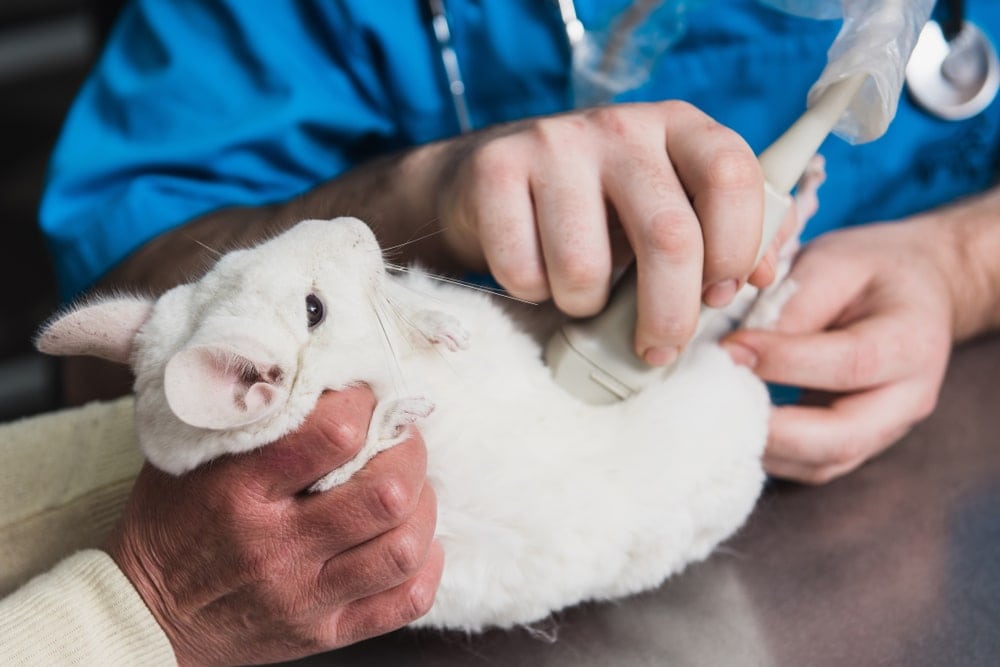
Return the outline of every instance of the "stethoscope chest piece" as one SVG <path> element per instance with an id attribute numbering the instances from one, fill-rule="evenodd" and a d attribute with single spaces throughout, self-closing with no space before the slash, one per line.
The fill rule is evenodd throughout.
<path id="1" fill-rule="evenodd" d="M 949 41 L 945 36 L 939 23 L 930 20 L 923 29 L 906 67 L 906 82 L 915 101 L 929 112 L 945 120 L 963 120 L 979 114 L 994 100 L 1000 87 L 1000 63 L 995 49 L 989 39 L 972 23 L 964 21 L 959 32 Z"/>

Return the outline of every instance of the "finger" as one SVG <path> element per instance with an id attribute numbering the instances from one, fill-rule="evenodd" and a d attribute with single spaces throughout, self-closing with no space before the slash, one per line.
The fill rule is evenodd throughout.
<path id="1" fill-rule="evenodd" d="M 426 478 L 426 449 L 420 434 L 411 428 L 412 436 L 405 441 L 377 455 L 345 483 L 324 492 L 297 497 L 294 518 L 296 534 L 310 538 L 326 559 L 370 540 L 406 522 L 416 510 Z"/>
<path id="2" fill-rule="evenodd" d="M 327 472 L 344 464 L 357 454 L 364 442 L 375 401 L 370 389 L 362 385 L 337 392 L 327 392 L 320 396 L 313 411 L 302 425 L 294 432 L 269 445 L 234 459 L 241 465 L 249 465 L 250 470 L 240 477 L 254 480 L 267 498 L 272 500 L 295 495 L 310 486 Z"/>
<path id="3" fill-rule="evenodd" d="M 808 465 L 793 461 L 764 455 L 763 465 L 766 472 L 773 477 L 810 485 L 822 485 L 851 472 L 860 466 L 862 462 L 852 463 L 848 465 Z"/>
<path id="4" fill-rule="evenodd" d="M 605 186 L 607 195 L 619 218 L 636 255 L 638 312 L 635 343 L 636 352 L 650 364 L 663 365 L 671 363 L 694 332 L 699 311 L 702 274 L 702 241 L 697 219 L 669 163 L 664 159 L 640 158 L 632 156 L 632 162 L 615 165 L 605 173 Z"/>
<path id="5" fill-rule="evenodd" d="M 586 160 L 560 160 L 557 165 L 541 166 L 532 180 L 532 190 L 536 219 L 549 285 L 557 308 L 572 316 L 581 317 L 597 314 L 606 303 L 610 287 L 612 257 L 605 203 L 598 175 Z"/>
<path id="6" fill-rule="evenodd" d="M 746 281 L 757 287 L 763 288 L 771 284 L 775 278 L 779 255 L 784 247 L 798 232 L 799 224 L 793 207 L 786 214 L 774 238 L 764 253 L 760 261 Z"/>
<path id="7" fill-rule="evenodd" d="M 424 564 L 416 575 L 398 586 L 378 594 L 358 600 L 346 606 L 331 618 L 330 623 L 336 627 L 327 635 L 336 639 L 336 646 L 342 646 L 393 631 L 421 617 L 431 609 L 440 582 L 444 564 L 444 554 L 439 543 L 434 542 Z"/>
<path id="8" fill-rule="evenodd" d="M 907 376 L 913 372 L 916 338 L 901 330 L 891 310 L 860 320 L 845 328 L 815 333 L 790 335 L 785 333 L 756 330 L 737 331 L 726 337 L 722 344 L 738 363 L 748 366 L 760 377 L 769 382 L 834 392 L 844 392 L 875 387 Z"/>
<path id="9" fill-rule="evenodd" d="M 840 461 L 814 463 L 788 458 L 778 455 L 766 453 L 761 461 L 765 470 L 771 476 L 807 484 L 816 485 L 824 484 L 852 472 L 863 465 L 868 458 L 861 456 Z M 900 425 L 895 432 L 890 434 L 887 440 L 890 444 L 899 440 L 909 431 L 910 425 Z"/>
<path id="10" fill-rule="evenodd" d="M 493 277 L 514 296 L 524 299 L 541 301 L 551 297 L 541 247 L 537 232 L 529 182 L 529 160 L 516 137 L 506 137 L 482 147 L 471 161 L 469 178 L 471 184 L 460 209 L 463 225 L 475 229 L 484 258 Z"/>
<path id="11" fill-rule="evenodd" d="M 747 280 L 751 284 L 757 287 L 761 288 L 769 286 L 775 280 L 778 259 L 776 249 L 773 244 L 764 254 L 756 267 Z"/>
<path id="12" fill-rule="evenodd" d="M 849 258 L 830 255 L 821 251 L 821 240 L 806 247 L 796 260 L 788 276 L 795 285 L 795 291 L 783 306 L 775 328 L 786 333 L 804 333 L 820 331 L 839 320 L 847 308 L 864 289 L 869 279 L 868 274 L 860 267 L 855 267 Z"/>
<path id="13" fill-rule="evenodd" d="M 666 136 L 666 151 L 691 201 L 700 224 L 704 243 L 704 268 L 705 302 L 712 307 L 721 307 L 729 303 L 739 286 L 753 270 L 761 239 L 764 201 L 764 179 L 759 163 L 750 148 L 740 135 L 691 107 L 684 113 L 670 113 Z"/>
<path id="14" fill-rule="evenodd" d="M 436 522 L 436 498 L 430 484 L 424 484 L 416 510 L 404 523 L 370 540 L 327 560 L 320 572 L 316 588 L 323 605 L 340 605 L 385 591 L 398 585 L 416 575 L 426 562 L 433 539 Z"/>
<path id="15" fill-rule="evenodd" d="M 913 391 L 907 384 L 896 384 L 836 398 L 827 407 L 807 406 L 784 406 L 773 408 L 766 457 L 808 467 L 823 467 L 835 470 L 850 470 L 886 448 L 912 426 L 914 419 L 905 415 L 916 415 Z"/>

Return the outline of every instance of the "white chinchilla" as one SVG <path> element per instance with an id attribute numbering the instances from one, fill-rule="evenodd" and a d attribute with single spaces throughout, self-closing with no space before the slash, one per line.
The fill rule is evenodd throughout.
<path id="1" fill-rule="evenodd" d="M 765 481 L 760 459 L 766 439 L 770 403 L 763 383 L 712 342 L 696 342 L 665 381 L 619 404 L 604 406 L 585 405 L 557 386 L 542 361 L 540 338 L 527 334 L 516 314 L 483 293 L 436 281 L 417 268 L 399 276 L 388 273 L 375 237 L 361 220 L 342 218 L 306 221 L 255 248 L 229 253 L 199 281 L 176 287 L 155 301 L 122 297 L 79 307 L 49 323 L 39 338 L 39 349 L 53 354 L 91 354 L 132 364 L 136 377 L 136 427 L 142 448 L 153 465 L 179 475 L 213 458 L 266 445 L 301 425 L 323 390 L 368 383 L 379 400 L 365 446 L 354 460 L 327 475 L 313 487 L 319 492 L 343 482 L 380 451 L 403 440 L 407 425 L 418 419 L 428 450 L 428 475 L 439 501 L 437 534 L 446 554 L 445 569 L 433 609 L 413 625 L 474 631 L 530 623 L 578 602 L 613 598 L 654 587 L 692 561 L 703 559 L 746 520 Z M 815 182 L 800 192 L 815 193 Z"/>

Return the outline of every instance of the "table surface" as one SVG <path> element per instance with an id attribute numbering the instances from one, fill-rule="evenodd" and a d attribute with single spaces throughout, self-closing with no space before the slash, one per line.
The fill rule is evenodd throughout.
<path id="1" fill-rule="evenodd" d="M 404 630 L 294 664 L 309 665 L 493 666 L 498 665 L 585 666 L 700 665 L 859 665 L 1000 665 L 1000 336 L 962 347 L 954 353 L 936 412 L 890 450 L 847 477 L 818 488 L 775 482 L 766 490 L 746 526 L 708 560 L 691 567 L 656 590 L 613 603 L 584 605 L 561 613 L 531 629 L 471 636 Z"/>

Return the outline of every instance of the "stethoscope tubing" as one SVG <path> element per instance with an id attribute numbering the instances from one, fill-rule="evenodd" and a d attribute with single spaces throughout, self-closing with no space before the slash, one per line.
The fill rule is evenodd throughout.
<path id="1" fill-rule="evenodd" d="M 438 49 L 450 96 L 460 131 L 466 133 L 475 129 L 469 106 L 465 80 L 454 46 L 444 0 L 426 0 L 432 30 Z M 990 90 L 998 74 L 996 70 L 996 51 L 984 33 L 966 21 L 964 0 L 947 0 L 946 17 L 940 23 L 941 32 L 949 45 L 969 26 L 967 33 L 982 41 L 981 47 L 993 57 L 987 58 L 987 69 L 991 69 L 984 84 L 989 87 L 982 92 L 975 108 L 980 110 L 991 103 L 997 94 L 996 90 Z M 584 38 L 585 30 L 577 15 L 574 0 L 556 0 L 571 53 L 575 51 Z M 915 89 L 922 84 L 908 71 L 906 78 L 912 93 L 927 112 L 937 117 L 948 120 L 958 120 L 969 116 L 952 110 L 945 100 L 938 101 Z"/>
<path id="2" fill-rule="evenodd" d="M 430 16 L 432 30 L 438 49 L 448 86 L 449 93 L 461 133 L 466 133 L 475 129 L 469 108 L 465 82 L 453 43 L 449 22 L 444 0 L 427 0 L 427 6 Z M 575 50 L 584 37 L 584 26 L 577 16 L 574 0 L 557 0 L 558 7 L 563 24 L 566 38 L 571 50 Z"/>

